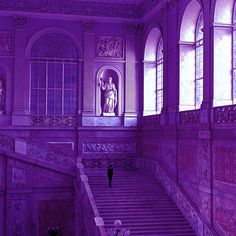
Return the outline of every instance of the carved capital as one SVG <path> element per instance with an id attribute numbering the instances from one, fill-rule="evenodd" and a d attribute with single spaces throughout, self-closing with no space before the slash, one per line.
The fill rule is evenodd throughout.
<path id="1" fill-rule="evenodd" d="M 29 20 L 29 18 L 22 16 L 16 16 L 12 17 L 12 20 L 15 28 L 18 29 L 25 29 L 27 27 Z"/>
<path id="2" fill-rule="evenodd" d="M 126 34 L 136 34 L 137 31 L 141 29 L 142 29 L 142 25 L 140 24 L 136 25 L 132 24 L 124 24 L 123 27 Z"/>
<path id="3" fill-rule="evenodd" d="M 82 22 L 82 27 L 84 32 L 87 33 L 93 33 L 95 29 L 95 23 L 93 22 Z"/>

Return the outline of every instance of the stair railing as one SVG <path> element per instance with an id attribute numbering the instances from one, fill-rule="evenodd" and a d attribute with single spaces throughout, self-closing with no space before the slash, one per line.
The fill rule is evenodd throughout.
<path id="1" fill-rule="evenodd" d="M 76 165 L 77 167 L 77 181 L 76 185 L 77 193 L 77 200 L 80 200 L 81 213 L 82 211 L 84 215 L 80 215 L 80 222 L 82 223 L 81 228 L 82 226 L 83 235 L 94 236 L 105 236 L 107 235 L 105 230 L 103 218 L 101 217 L 100 217 L 94 198 L 90 187 L 88 182 L 88 178 L 86 174 L 85 175 L 84 167 L 80 160 L 79 159 Z"/>

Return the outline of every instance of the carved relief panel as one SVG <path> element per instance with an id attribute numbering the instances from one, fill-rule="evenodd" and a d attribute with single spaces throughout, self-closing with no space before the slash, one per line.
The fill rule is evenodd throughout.
<path id="1" fill-rule="evenodd" d="M 123 41 L 122 37 L 108 36 L 98 36 L 96 39 L 96 56 L 99 57 L 106 57 L 119 58 L 123 58 Z"/>
<path id="2" fill-rule="evenodd" d="M 13 51 L 13 35 L 11 31 L 5 31 L 1 30 L 0 33 L 0 54 L 11 54 Z"/>

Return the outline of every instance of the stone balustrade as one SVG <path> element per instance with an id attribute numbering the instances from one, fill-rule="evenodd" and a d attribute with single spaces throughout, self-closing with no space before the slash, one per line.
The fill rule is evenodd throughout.
<path id="1" fill-rule="evenodd" d="M 77 164 L 77 181 L 76 185 L 77 200 L 80 200 L 83 214 L 82 219 L 83 229 L 84 235 L 105 236 L 106 236 L 106 233 L 104 225 L 103 219 L 99 214 L 91 189 L 88 183 L 88 178 L 85 174 L 83 165 L 80 160 Z"/>

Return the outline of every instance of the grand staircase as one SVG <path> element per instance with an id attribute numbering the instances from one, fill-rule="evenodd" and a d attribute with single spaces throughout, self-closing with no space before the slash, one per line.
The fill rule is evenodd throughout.
<path id="1" fill-rule="evenodd" d="M 175 236 L 197 236 L 180 211 L 175 205 L 171 198 L 167 195 L 162 187 L 153 176 L 142 175 L 133 171 L 117 171 L 114 169 L 112 188 L 109 187 L 106 174 L 106 170 L 102 171 L 95 171 L 87 170 L 86 173 L 89 179 L 89 183 L 99 212 L 104 221 L 107 230 L 114 228 L 113 222 L 117 219 L 121 220 L 124 227 L 130 230 L 132 236 L 147 236 L 151 235 L 160 236 L 168 235 Z"/>

